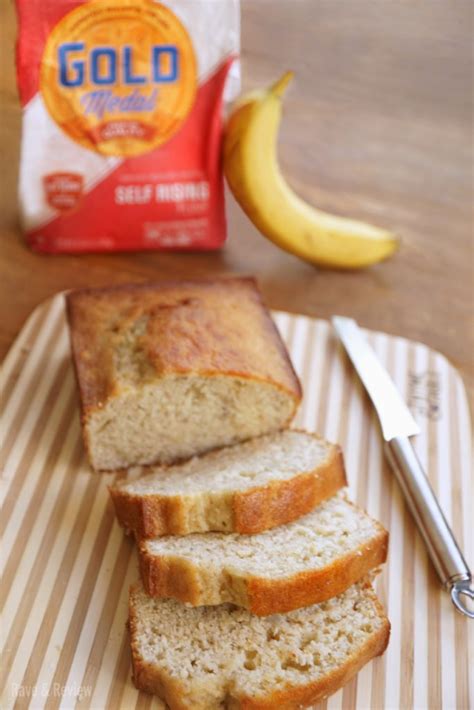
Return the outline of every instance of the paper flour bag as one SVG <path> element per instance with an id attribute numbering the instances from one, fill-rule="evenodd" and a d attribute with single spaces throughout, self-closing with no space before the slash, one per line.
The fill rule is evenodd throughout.
<path id="1" fill-rule="evenodd" d="M 17 50 L 17 73 L 23 116 L 19 195 L 23 224 L 30 247 L 41 252 L 66 252 L 165 249 L 212 249 L 221 246 L 225 238 L 224 192 L 220 160 L 223 97 L 231 101 L 239 90 L 238 54 L 239 46 L 239 0 L 89 0 L 17 0 L 19 31 Z"/>

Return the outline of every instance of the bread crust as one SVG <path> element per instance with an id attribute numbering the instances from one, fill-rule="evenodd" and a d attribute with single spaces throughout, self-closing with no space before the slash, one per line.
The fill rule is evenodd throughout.
<path id="1" fill-rule="evenodd" d="M 145 542 L 139 543 L 139 564 L 144 588 L 149 595 L 163 598 L 170 597 L 193 606 L 212 605 L 228 602 L 241 606 L 259 616 L 281 613 L 322 602 L 340 594 L 364 577 L 371 570 L 385 562 L 388 548 L 388 532 L 377 522 L 377 533 L 367 542 L 322 568 L 304 571 L 280 580 L 270 580 L 264 577 L 240 575 L 231 571 L 223 571 L 221 577 L 217 578 L 213 571 L 195 565 L 191 560 L 179 557 L 152 555 L 148 552 Z"/>
<path id="2" fill-rule="evenodd" d="M 224 511 L 224 518 L 231 521 L 231 527 L 218 528 L 214 525 L 192 526 L 189 508 L 196 502 L 192 496 L 188 502 L 184 496 L 165 496 L 158 494 L 146 494 L 139 496 L 128 492 L 120 486 L 108 486 L 119 524 L 141 540 L 166 535 L 185 535 L 195 532 L 217 531 L 253 534 L 293 521 L 310 512 L 320 503 L 332 496 L 347 484 L 343 455 L 339 446 L 333 445 L 326 460 L 312 471 L 296 474 L 293 478 L 269 483 L 232 494 L 225 492 L 216 500 L 217 493 L 213 494 L 213 507 L 221 506 Z"/>
<path id="3" fill-rule="evenodd" d="M 323 569 L 306 571 L 277 582 L 255 577 L 249 579 L 247 583 L 247 593 L 249 600 L 249 610 L 260 617 L 276 613 L 282 613 L 325 601 L 342 593 L 377 567 L 386 561 L 388 545 L 388 532 L 378 523 L 378 534 L 367 543 L 338 559 Z"/>
<path id="4" fill-rule="evenodd" d="M 241 493 L 234 494 L 233 507 L 234 531 L 243 534 L 254 534 L 295 520 L 312 511 L 318 504 L 331 497 L 339 490 L 347 485 L 343 455 L 339 446 L 334 445 L 330 455 L 323 465 L 310 472 L 300 474 L 291 479 L 279 481 L 273 481 L 268 485 L 249 489 Z"/>
<path id="5" fill-rule="evenodd" d="M 390 634 L 390 623 L 381 604 L 369 584 L 366 584 L 370 596 L 376 608 L 378 617 L 383 621 L 377 633 L 373 634 L 361 648 L 336 669 L 319 680 L 305 684 L 287 685 L 283 690 L 275 691 L 265 696 L 251 697 L 230 691 L 227 700 L 230 707 L 242 710 L 294 710 L 320 702 L 340 689 L 355 676 L 364 665 L 374 658 L 384 653 L 389 642 Z M 170 678 L 163 670 L 143 661 L 135 639 L 136 614 L 130 599 L 129 606 L 129 624 L 131 640 L 133 679 L 137 688 L 151 694 L 155 694 L 166 701 L 174 710 L 189 710 L 189 705 L 182 702 L 183 693 L 178 682 Z M 192 710 L 208 710 L 203 706 L 198 707 L 194 705 Z"/>
<path id="6" fill-rule="evenodd" d="M 224 277 L 212 280 L 174 281 L 133 284 L 71 291 L 66 296 L 66 312 L 70 329 L 71 345 L 80 395 L 83 421 L 118 393 L 119 385 L 114 375 L 113 352 L 123 333 L 142 316 L 148 319 L 146 331 L 140 338 L 140 346 L 157 378 L 167 375 L 226 375 L 268 383 L 284 391 L 293 399 L 295 412 L 302 395 L 301 386 L 277 329 L 264 305 L 255 280 L 250 277 Z"/>

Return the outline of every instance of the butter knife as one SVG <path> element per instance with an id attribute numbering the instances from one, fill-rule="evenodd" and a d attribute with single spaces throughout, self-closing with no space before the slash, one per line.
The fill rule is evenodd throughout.
<path id="1" fill-rule="evenodd" d="M 443 585 L 449 590 L 456 609 L 470 618 L 474 618 L 474 592 L 471 573 L 411 443 L 409 437 L 419 434 L 420 429 L 389 375 L 383 367 L 358 326 L 355 320 L 339 316 L 333 316 L 332 324 L 373 404 L 380 422 L 388 460 L 395 474 L 406 501 L 428 550 L 429 555 Z"/>

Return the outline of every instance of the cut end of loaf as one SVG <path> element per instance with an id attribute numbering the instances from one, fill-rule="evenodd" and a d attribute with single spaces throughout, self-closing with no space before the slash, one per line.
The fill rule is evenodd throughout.
<path id="1" fill-rule="evenodd" d="M 292 419 L 297 403 L 288 393 L 270 384 L 237 377 L 216 376 L 168 376 L 157 382 L 126 390 L 109 401 L 104 407 L 93 412 L 86 417 L 85 434 L 92 465 L 96 470 L 115 470 L 139 464 L 169 464 L 216 448 L 233 444 L 284 428 Z"/>

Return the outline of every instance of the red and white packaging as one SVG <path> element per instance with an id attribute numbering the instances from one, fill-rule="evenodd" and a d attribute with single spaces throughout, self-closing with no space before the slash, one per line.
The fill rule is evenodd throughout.
<path id="1" fill-rule="evenodd" d="M 220 153 L 223 123 L 223 101 L 231 101 L 239 91 L 239 0 L 32 0 L 16 0 L 19 22 L 17 50 L 17 78 L 23 113 L 19 195 L 22 221 L 29 245 L 37 251 L 53 253 L 162 249 L 194 250 L 219 248 L 226 236 L 223 178 Z"/>

